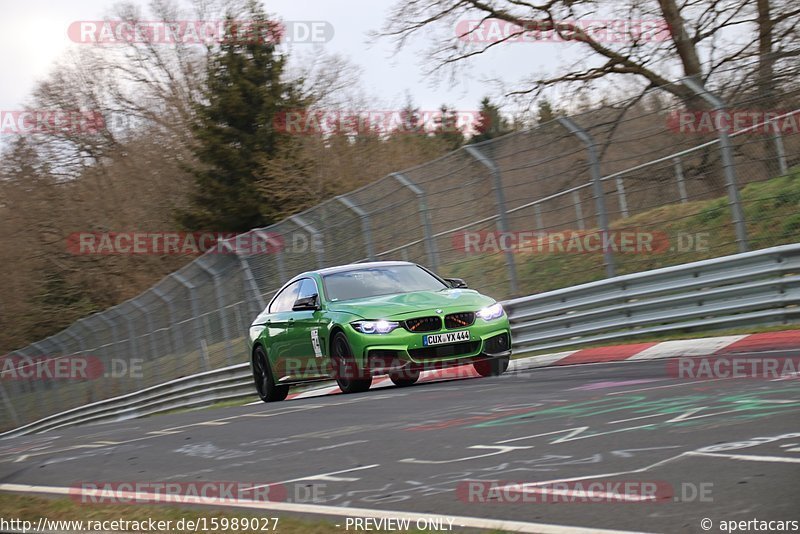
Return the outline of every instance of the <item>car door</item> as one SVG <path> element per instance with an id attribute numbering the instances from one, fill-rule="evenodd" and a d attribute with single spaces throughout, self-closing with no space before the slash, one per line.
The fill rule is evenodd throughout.
<path id="1" fill-rule="evenodd" d="M 290 332 L 289 337 L 291 345 L 290 356 L 294 365 L 300 369 L 302 378 L 312 378 L 325 375 L 328 370 L 324 367 L 326 362 L 323 335 L 323 311 L 318 310 L 296 310 L 292 312 L 290 320 Z M 301 282 L 297 298 L 299 301 L 316 295 L 318 304 L 320 294 L 316 281 L 312 278 L 304 278 Z"/>
<path id="2" fill-rule="evenodd" d="M 274 376 L 276 381 L 291 379 L 297 377 L 298 371 L 291 358 L 292 350 L 292 331 L 293 313 L 292 308 L 297 299 L 302 280 L 298 280 L 286 286 L 274 297 L 269 306 L 269 316 L 265 325 L 268 330 L 269 340 L 268 354 L 271 362 Z"/>

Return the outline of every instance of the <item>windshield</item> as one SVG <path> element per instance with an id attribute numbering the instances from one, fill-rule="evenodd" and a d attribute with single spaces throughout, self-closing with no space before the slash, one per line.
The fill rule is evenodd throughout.
<path id="1" fill-rule="evenodd" d="M 385 295 L 422 291 L 439 291 L 448 287 L 441 281 L 427 271 L 416 265 L 401 265 L 389 267 L 372 267 L 352 270 L 329 274 L 323 277 L 326 293 L 330 301 L 341 301 Z"/>

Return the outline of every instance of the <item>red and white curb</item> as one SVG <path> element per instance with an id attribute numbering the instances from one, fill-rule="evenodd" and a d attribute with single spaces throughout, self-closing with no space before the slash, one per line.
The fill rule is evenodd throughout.
<path id="1" fill-rule="evenodd" d="M 640 361 L 686 357 L 699 357 L 755 351 L 783 350 L 800 348 L 800 330 L 785 331 L 751 334 L 620 345 L 576 350 L 528 357 L 512 360 L 509 366 L 509 371 L 517 371 L 545 367 L 595 363 L 627 361 Z M 419 382 L 433 382 L 447 380 L 475 378 L 479 376 L 470 365 L 422 372 Z M 336 384 L 288 395 L 288 399 L 301 399 L 342 393 Z M 386 375 L 374 378 L 372 388 L 388 387 L 394 385 Z M 262 404 L 259 401 L 251 404 Z"/>

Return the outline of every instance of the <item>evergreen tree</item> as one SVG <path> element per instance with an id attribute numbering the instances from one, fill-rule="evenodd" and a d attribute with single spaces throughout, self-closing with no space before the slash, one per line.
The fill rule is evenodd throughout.
<path id="1" fill-rule="evenodd" d="M 209 53 L 205 101 L 196 107 L 196 115 L 192 128 L 196 142 L 193 152 L 201 166 L 191 170 L 195 180 L 195 186 L 189 207 L 178 213 L 178 220 L 188 230 L 207 230 L 239 232 L 271 224 L 279 211 L 279 200 L 273 198 L 262 188 L 254 187 L 259 175 L 259 163 L 278 152 L 287 135 L 280 127 L 288 111 L 301 111 L 304 106 L 298 87 L 283 80 L 286 58 L 275 51 L 279 34 L 276 24 L 268 19 L 260 5 L 254 0 L 248 4 L 248 21 L 245 28 L 229 15 L 226 20 L 226 37 L 217 49 Z"/>
<path id="2" fill-rule="evenodd" d="M 458 124 L 458 116 L 455 110 L 443 104 L 440 109 L 440 114 L 435 118 L 434 137 L 443 141 L 447 150 L 455 150 L 462 146 L 465 142 L 465 136 Z"/>
<path id="3" fill-rule="evenodd" d="M 542 124 L 554 120 L 556 115 L 549 101 L 545 98 L 539 101 L 538 106 L 539 110 L 537 120 L 538 124 Z"/>
<path id="4" fill-rule="evenodd" d="M 472 136 L 471 142 L 476 143 L 504 135 L 514 130 L 508 123 L 508 121 L 502 117 L 498 106 L 494 105 L 487 96 L 481 102 L 481 107 L 476 128 L 476 134 Z"/>

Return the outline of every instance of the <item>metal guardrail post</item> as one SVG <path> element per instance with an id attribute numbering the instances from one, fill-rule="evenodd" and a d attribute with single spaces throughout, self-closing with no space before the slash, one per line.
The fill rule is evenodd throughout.
<path id="1" fill-rule="evenodd" d="M 503 234 L 508 234 L 510 230 L 509 228 L 506 205 L 500 169 L 493 160 L 482 152 L 474 145 L 468 145 L 463 147 L 466 151 L 469 154 L 488 169 L 492 175 L 494 192 L 496 197 L 499 230 Z M 517 275 L 513 250 L 504 250 L 505 260 L 508 272 L 510 289 L 512 294 L 517 294 L 518 290 Z"/>
<path id="2" fill-rule="evenodd" d="M 178 352 L 183 345 L 183 340 L 180 332 L 180 328 L 176 328 L 175 326 L 176 319 L 178 315 L 175 311 L 174 302 L 171 298 L 170 300 L 165 293 L 157 287 L 153 287 L 152 290 L 156 297 L 166 304 L 169 310 L 170 319 L 169 324 L 174 326 L 172 326 L 171 330 L 173 330 L 172 341 L 174 347 L 172 350 L 173 356 L 177 356 Z"/>
<path id="3" fill-rule="evenodd" d="M 10 415 L 11 419 L 15 425 L 19 426 L 21 423 L 18 415 L 12 404 L 4 385 L 0 380 L 0 396 L 3 402 L 7 409 L 7 413 Z"/>
<path id="4" fill-rule="evenodd" d="M 731 142 L 725 128 L 719 128 L 717 132 L 720 143 L 720 147 L 729 201 L 739 252 L 748 252 L 748 244 L 746 226 L 737 184 L 736 173 Z M 725 112 L 727 105 L 718 97 L 711 93 L 695 80 L 691 78 L 685 78 L 683 81 L 686 86 L 707 102 L 713 106 L 715 112 Z"/>
<path id="5" fill-rule="evenodd" d="M 33 347 L 37 352 L 38 358 L 34 358 L 34 366 L 37 360 L 41 360 L 48 359 L 53 355 L 48 352 L 42 345 L 42 341 L 38 341 L 30 344 L 30 347 Z M 48 390 L 53 388 L 53 381 L 34 375 L 36 384 L 42 384 L 45 390 L 46 388 Z"/>
<path id="6" fill-rule="evenodd" d="M 155 327 L 153 323 L 152 318 L 146 307 L 135 299 L 134 299 L 129 302 L 131 306 L 140 311 L 145 318 L 149 332 L 149 340 L 151 355 L 147 360 L 154 360 L 158 358 L 158 350 L 154 335 L 155 331 Z"/>
<path id="7" fill-rule="evenodd" d="M 58 349 L 58 353 L 63 355 L 67 355 L 70 353 L 69 349 L 63 342 L 59 340 L 61 334 L 59 333 L 48 338 L 54 346 L 55 345 Z M 59 388 L 59 398 L 62 406 L 66 404 L 66 399 L 63 398 L 63 394 L 61 394 L 61 388 Z"/>
<path id="8" fill-rule="evenodd" d="M 280 243 L 275 243 L 270 235 L 262 230 L 253 230 L 257 235 L 267 243 L 272 243 L 276 245 L 275 257 L 276 261 L 276 265 L 281 286 L 288 280 L 286 273 L 283 255 L 283 245 Z"/>
<path id="9" fill-rule="evenodd" d="M 536 228 L 537 232 L 544 232 L 545 228 L 543 222 L 540 204 L 537 203 L 533 205 L 534 211 L 534 216 Z"/>
<path id="10" fill-rule="evenodd" d="M 254 317 L 263 311 L 266 305 L 253 275 L 246 257 L 239 254 L 235 247 L 232 246 L 229 240 L 222 241 L 222 246 L 228 249 L 231 253 L 236 255 L 240 263 L 244 285 L 244 291 L 245 297 L 250 291 L 255 301 L 248 299 L 248 304 L 254 303 L 257 309 L 250 308 L 251 313 Z M 253 233 L 258 237 L 264 234 L 254 231 Z"/>
<path id="11" fill-rule="evenodd" d="M 200 321 L 200 312 L 196 294 L 196 286 L 176 271 L 170 275 L 170 277 L 174 279 L 181 285 L 186 288 L 189 293 L 189 298 L 191 310 L 192 318 L 193 321 Z M 198 354 L 201 363 L 200 367 L 204 370 L 208 370 L 208 363 L 207 358 L 204 357 L 205 353 L 205 348 L 203 342 L 202 332 L 199 336 L 196 332 L 194 337 L 197 342 Z"/>
<path id="12" fill-rule="evenodd" d="M 584 217 L 581 204 L 581 199 L 579 191 L 573 191 L 572 195 L 573 199 L 574 209 L 575 207 L 577 225 L 579 230 L 585 230 L 585 224 Z"/>
<path id="13" fill-rule="evenodd" d="M 334 198 L 357 215 L 361 221 L 362 229 L 367 257 L 370 261 L 374 261 L 375 257 L 372 238 L 369 214 L 358 206 L 345 195 L 340 195 Z"/>
<path id="14" fill-rule="evenodd" d="M 788 168 L 782 134 L 776 119 L 772 119 L 770 123 L 772 127 L 773 135 L 773 139 L 775 144 L 776 154 L 778 161 L 780 175 L 784 176 L 788 174 Z"/>
<path id="15" fill-rule="evenodd" d="M 674 169 L 679 195 L 680 195 L 681 203 L 688 203 L 688 196 L 685 183 L 684 171 L 683 168 L 681 157 L 673 158 L 673 163 Z"/>
<path id="16" fill-rule="evenodd" d="M 98 338 L 97 333 L 97 329 L 90 323 L 91 316 L 77 320 L 75 324 L 83 327 L 90 332 L 95 341 L 95 346 L 94 350 L 96 350 Z M 90 381 L 89 389 L 92 401 L 94 399 L 99 385 Z M 94 354 L 94 357 L 99 358 L 98 354 Z"/>
<path id="17" fill-rule="evenodd" d="M 209 274 L 213 282 L 217 308 L 219 312 L 225 346 L 228 360 L 230 364 L 233 364 L 235 357 L 231 340 L 231 333 L 226 310 L 224 295 L 220 282 L 220 272 L 214 267 L 207 265 L 207 257 L 204 255 L 194 262 L 199 268 Z"/>
<path id="18" fill-rule="evenodd" d="M 617 191 L 620 210 L 621 216 L 628 219 L 629 215 L 623 178 L 622 176 L 617 176 L 615 180 L 616 182 Z"/>
<path id="19" fill-rule="evenodd" d="M 320 269 L 325 267 L 324 250 L 323 235 L 321 232 L 298 215 L 289 216 L 289 219 L 306 232 L 312 236 L 312 246 L 315 250 L 318 266 Z"/>
<path id="20" fill-rule="evenodd" d="M 433 236 L 432 225 L 429 211 L 427 205 L 425 191 L 403 174 L 398 172 L 389 175 L 397 180 L 403 186 L 409 189 L 417 197 L 419 215 L 423 226 L 424 240 L 425 247 L 428 258 L 429 266 L 433 271 L 437 271 L 439 265 L 438 250 L 435 238 Z"/>
<path id="21" fill-rule="evenodd" d="M 613 253 L 607 242 L 610 235 L 608 218 L 598 156 L 594 139 L 588 132 L 580 127 L 568 117 L 560 117 L 556 120 L 572 134 L 576 136 L 586 146 L 589 158 L 591 176 L 599 226 L 602 234 L 604 261 L 607 277 L 615 277 L 615 267 Z"/>

